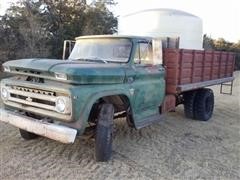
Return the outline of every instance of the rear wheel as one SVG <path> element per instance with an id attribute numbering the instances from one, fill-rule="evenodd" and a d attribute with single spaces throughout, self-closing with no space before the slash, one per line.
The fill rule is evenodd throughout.
<path id="1" fill-rule="evenodd" d="M 214 107 L 214 95 L 212 90 L 210 89 L 202 89 L 197 92 L 194 102 L 194 115 L 197 120 L 205 121 L 209 120 L 212 116 L 213 111 Z"/>
<path id="2" fill-rule="evenodd" d="M 112 104 L 103 104 L 101 107 L 101 108 L 97 121 L 97 125 L 95 141 L 95 155 L 96 161 L 102 162 L 107 161 L 111 158 L 112 150 L 112 144 L 113 128 L 114 108 Z"/>
<path id="3" fill-rule="evenodd" d="M 25 130 L 21 129 L 19 129 L 20 134 L 23 139 L 28 140 L 29 140 L 35 139 L 39 136 L 33 133 L 31 133 Z"/>
<path id="4" fill-rule="evenodd" d="M 194 106 L 195 98 L 197 91 L 190 91 L 183 94 L 183 96 L 184 104 L 183 102 L 184 106 L 184 112 L 186 117 L 189 118 L 193 119 L 195 118 L 194 111 Z"/>

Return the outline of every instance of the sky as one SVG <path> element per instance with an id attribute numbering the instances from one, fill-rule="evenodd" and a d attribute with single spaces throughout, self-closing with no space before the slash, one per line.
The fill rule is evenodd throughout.
<path id="1" fill-rule="evenodd" d="M 195 15 L 201 18 L 203 22 L 203 33 L 208 35 L 214 38 L 223 38 L 229 41 L 233 42 L 237 42 L 240 38 L 240 0 L 115 0 L 118 4 L 114 7 L 111 8 L 116 16 L 122 16 L 134 12 L 141 10 L 147 9 L 164 8 L 176 9 L 185 11 Z M 5 10 L 9 5 L 12 1 L 13 2 L 17 0 L 0 0 L 0 14 L 3 14 Z"/>

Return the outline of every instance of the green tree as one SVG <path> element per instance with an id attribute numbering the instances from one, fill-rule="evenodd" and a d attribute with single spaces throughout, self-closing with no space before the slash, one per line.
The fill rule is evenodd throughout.
<path id="1" fill-rule="evenodd" d="M 51 50 L 53 57 L 61 58 L 62 46 L 64 39 L 73 39 L 78 36 L 82 35 L 105 34 L 111 34 L 116 32 L 117 22 L 117 18 L 110 12 L 106 6 L 109 2 L 98 1 L 94 2 L 89 5 L 86 2 L 86 0 L 63 0 L 59 1 L 51 0 L 46 0 L 43 5 L 44 9 L 44 16 L 46 17 L 48 26 L 46 27 L 52 36 L 51 35 L 51 39 L 52 49 Z"/>
<path id="2" fill-rule="evenodd" d="M 46 57 L 59 58 L 61 57 L 63 41 L 66 39 L 73 39 L 78 36 L 89 34 L 111 34 L 116 32 L 117 23 L 117 19 L 107 7 L 110 3 L 112 6 L 114 1 L 111 0 L 107 1 L 95 1 L 88 5 L 85 0 L 23 0 L 19 1 L 15 4 L 14 4 L 7 10 L 6 14 L 0 17 L 0 53 L 3 60 L 20 58 L 37 57 Z"/>
<path id="3" fill-rule="evenodd" d="M 219 38 L 216 40 L 214 40 L 214 46 L 216 50 L 225 51 L 229 51 L 231 46 L 232 46 L 233 43 L 231 43 L 227 41 L 223 38 Z"/>
<path id="4" fill-rule="evenodd" d="M 117 19 L 115 18 L 111 18 L 113 17 L 113 13 L 109 11 L 104 3 L 100 2 L 97 2 L 91 6 L 89 6 L 87 7 L 85 13 L 86 11 L 85 18 L 89 20 L 86 20 L 84 25 L 83 32 L 84 35 L 99 34 L 111 34 L 117 32 Z"/>
<path id="5" fill-rule="evenodd" d="M 215 48 L 214 44 L 214 40 L 206 34 L 204 34 L 203 39 L 203 48 L 206 50 L 213 50 Z"/>

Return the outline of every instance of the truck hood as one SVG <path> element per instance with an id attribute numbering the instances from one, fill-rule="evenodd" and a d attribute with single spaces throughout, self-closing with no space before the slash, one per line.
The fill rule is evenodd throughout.
<path id="1" fill-rule="evenodd" d="M 115 63 L 108 63 L 106 64 L 101 62 L 77 61 L 64 60 L 52 59 L 23 59 L 19 60 L 8 61 L 2 65 L 9 67 L 12 73 L 17 74 L 24 74 L 30 76 L 37 76 L 42 77 L 48 79 L 53 79 L 59 81 L 67 82 L 77 84 L 96 84 L 123 83 L 125 76 L 125 70 L 124 65 L 119 64 Z M 60 80 L 55 78 L 55 73 L 67 74 L 67 80 Z"/>

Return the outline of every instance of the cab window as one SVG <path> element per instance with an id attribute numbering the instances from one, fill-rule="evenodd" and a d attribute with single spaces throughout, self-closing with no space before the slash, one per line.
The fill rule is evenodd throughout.
<path id="1" fill-rule="evenodd" d="M 150 64 L 154 63 L 151 61 L 153 61 L 152 56 L 152 45 L 150 43 L 146 42 L 142 43 L 142 42 L 137 44 L 137 47 L 134 58 L 134 63 L 137 64 Z"/>

